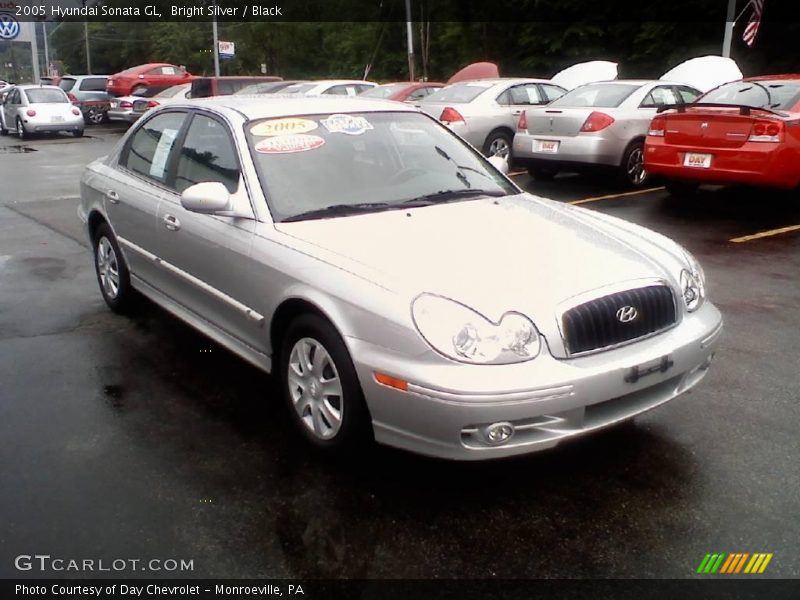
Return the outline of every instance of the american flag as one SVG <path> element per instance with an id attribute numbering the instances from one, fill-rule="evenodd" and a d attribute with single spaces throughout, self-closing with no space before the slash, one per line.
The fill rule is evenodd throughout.
<path id="1" fill-rule="evenodd" d="M 764 0 L 750 0 L 749 5 L 753 6 L 753 11 L 743 33 L 743 40 L 748 47 L 753 47 L 759 29 L 764 7 Z"/>

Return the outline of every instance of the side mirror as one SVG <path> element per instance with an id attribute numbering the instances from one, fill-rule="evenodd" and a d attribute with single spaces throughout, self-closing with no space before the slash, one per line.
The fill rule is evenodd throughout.
<path id="1" fill-rule="evenodd" d="M 502 157 L 497 155 L 494 155 L 488 158 L 488 160 L 492 165 L 504 174 L 507 175 L 509 171 L 509 163 L 507 157 Z"/>
<path id="2" fill-rule="evenodd" d="M 184 190 L 181 195 L 181 203 L 184 208 L 190 211 L 200 213 L 211 214 L 230 210 L 230 194 L 223 184 L 219 182 L 201 182 L 193 185 Z"/>

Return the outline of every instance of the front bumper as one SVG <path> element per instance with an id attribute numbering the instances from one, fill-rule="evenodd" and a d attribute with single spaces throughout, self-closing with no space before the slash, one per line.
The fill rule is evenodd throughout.
<path id="1" fill-rule="evenodd" d="M 708 301 L 701 309 L 685 317 L 678 326 L 652 338 L 610 351 L 573 359 L 554 359 L 546 350 L 533 361 L 512 365 L 472 365 L 414 360 L 396 355 L 384 348 L 353 338 L 347 340 L 372 417 L 377 442 L 432 456 L 460 460 L 477 460 L 518 455 L 553 447 L 563 441 L 630 418 L 664 403 L 693 387 L 704 377 L 713 357 L 722 328 L 721 314 Z M 487 440 L 487 426 L 496 423 L 510 423 L 514 429 L 514 435 L 504 444 L 494 445 Z M 373 376 L 376 371 L 409 382 L 407 392 L 379 384 Z M 629 377 L 634 368 L 646 374 L 634 381 Z M 656 367 L 668 365 L 664 371 Z"/>
<path id="2" fill-rule="evenodd" d="M 514 158 L 521 162 L 559 164 L 619 166 L 625 145 L 616 138 L 610 138 L 597 134 L 588 133 L 569 136 L 537 135 L 518 131 L 514 136 L 513 147 Z M 540 140 L 558 142 L 558 152 L 542 152 L 534 151 L 534 146 Z"/>

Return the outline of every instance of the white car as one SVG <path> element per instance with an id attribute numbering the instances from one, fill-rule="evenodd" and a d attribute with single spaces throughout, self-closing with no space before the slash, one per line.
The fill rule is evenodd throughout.
<path id="1" fill-rule="evenodd" d="M 309 97 L 315 97 L 328 95 L 351 96 L 356 96 L 372 88 L 377 87 L 377 83 L 360 80 L 321 80 L 319 81 L 301 82 L 288 86 L 279 92 L 279 94 L 299 95 Z"/>
<path id="2" fill-rule="evenodd" d="M 6 135 L 13 130 L 22 140 L 36 133 L 67 131 L 78 137 L 83 136 L 85 123 L 82 112 L 71 103 L 66 93 L 57 86 L 39 85 L 24 85 L 15 87 L 7 93 L 0 111 L 0 135 Z"/>

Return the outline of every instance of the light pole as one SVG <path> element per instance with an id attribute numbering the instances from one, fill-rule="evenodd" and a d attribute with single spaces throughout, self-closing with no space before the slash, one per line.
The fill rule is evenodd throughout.
<path id="1" fill-rule="evenodd" d="M 87 75 L 92 73 L 91 65 L 90 50 L 88 28 L 88 22 L 86 19 L 83 24 L 84 26 L 84 33 L 85 49 L 86 61 Z M 81 0 L 83 7 L 86 8 L 87 0 Z"/>
<path id="2" fill-rule="evenodd" d="M 408 53 L 409 75 L 409 81 L 414 81 L 414 63 L 413 38 L 411 15 L 410 0 L 405 0 L 407 35 Z"/>
<path id="3" fill-rule="evenodd" d="M 220 75 L 219 53 L 218 34 L 218 27 L 216 15 L 216 11 L 214 11 L 214 15 L 212 23 L 213 51 L 214 59 L 214 63 L 215 77 L 219 77 Z M 216 2 L 213 2 L 214 6 L 216 6 Z"/>
<path id="4" fill-rule="evenodd" d="M 733 30 L 735 22 L 735 10 L 736 0 L 729 0 L 728 5 L 725 30 L 723 43 L 722 56 L 728 58 L 730 57 Z"/>

